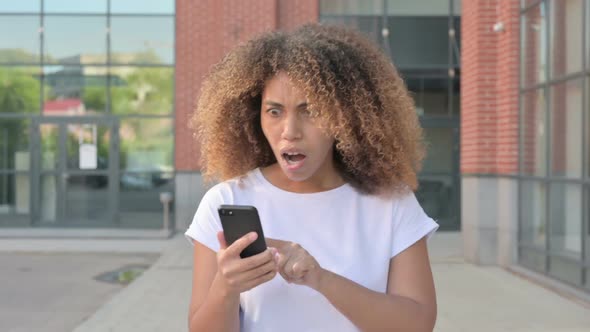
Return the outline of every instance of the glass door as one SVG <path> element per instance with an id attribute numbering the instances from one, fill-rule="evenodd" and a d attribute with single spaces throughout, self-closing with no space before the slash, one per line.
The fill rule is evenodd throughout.
<path id="1" fill-rule="evenodd" d="M 35 151 L 33 163 L 35 170 L 35 190 L 37 197 L 34 207 L 34 223 L 40 226 L 79 227 L 112 227 L 116 220 L 118 185 L 116 144 L 118 140 L 115 118 L 52 118 L 37 119 L 34 128 Z"/>

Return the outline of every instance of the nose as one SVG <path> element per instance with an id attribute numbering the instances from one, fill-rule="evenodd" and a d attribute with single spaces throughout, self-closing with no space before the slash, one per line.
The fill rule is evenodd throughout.
<path id="1" fill-rule="evenodd" d="M 300 139 L 302 136 L 302 130 L 300 120 L 294 113 L 295 112 L 291 112 L 285 119 L 283 125 L 283 130 L 280 138 L 290 141 Z"/>

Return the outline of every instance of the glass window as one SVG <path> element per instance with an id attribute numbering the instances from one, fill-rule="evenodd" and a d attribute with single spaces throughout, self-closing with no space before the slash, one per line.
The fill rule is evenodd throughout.
<path id="1" fill-rule="evenodd" d="M 416 193 L 416 197 L 426 214 L 437 221 L 442 230 L 453 230 L 459 228 L 458 213 L 456 207 L 458 207 L 456 200 L 458 196 L 456 183 L 453 176 L 446 175 L 419 174 L 419 187 Z"/>
<path id="2" fill-rule="evenodd" d="M 65 193 L 65 216 L 65 220 L 71 220 L 75 222 L 81 222 L 89 224 L 97 220 L 108 220 L 110 216 L 108 181 L 108 175 L 90 174 L 85 175 L 69 175 L 66 180 L 64 185 Z"/>
<path id="3" fill-rule="evenodd" d="M 584 166 L 586 170 L 586 177 L 590 177 L 590 107 L 587 106 L 590 105 L 590 79 L 586 79 L 585 84 L 586 82 L 585 92 L 586 90 L 586 107 L 584 107 L 585 117 L 585 124 L 584 122 L 586 136 L 584 140 L 585 142 L 584 147 L 586 154 L 586 160 L 584 160 L 585 165 Z"/>
<path id="4" fill-rule="evenodd" d="M 146 228 L 161 229 L 163 226 L 163 205 L 160 201 L 160 193 L 165 192 L 174 193 L 174 182 L 173 173 L 164 173 L 126 172 L 121 175 L 120 180 L 120 194 L 119 199 L 121 227 L 128 228 Z M 170 211 L 172 212 L 174 204 L 169 204 Z M 170 221 L 174 220 L 172 215 Z"/>
<path id="5" fill-rule="evenodd" d="M 0 171 L 28 171 L 30 168 L 29 162 L 30 162 L 29 144 L 30 122 L 29 118 L 0 118 Z"/>
<path id="6" fill-rule="evenodd" d="M 20 0 L 18 1 L 0 1 L 0 13 L 4 12 L 7 13 L 39 13 L 41 8 L 41 0 Z"/>
<path id="7" fill-rule="evenodd" d="M 582 268 L 580 262 L 574 259 L 570 259 L 563 257 L 553 256 L 549 256 L 549 274 L 554 277 L 563 281 L 576 285 L 580 285 L 582 282 L 581 278 L 582 276 Z"/>
<path id="8" fill-rule="evenodd" d="M 120 166 L 122 170 L 138 172 L 161 172 L 165 171 L 169 172 L 173 170 L 173 149 L 174 145 L 173 126 L 173 120 L 169 118 L 122 118 L 120 122 Z"/>
<path id="9" fill-rule="evenodd" d="M 447 67 L 449 62 L 449 40 L 448 33 L 449 25 L 448 16 L 442 17 L 394 17 L 388 20 L 389 37 L 388 37 L 394 63 L 400 68 L 411 68 L 437 65 L 441 67 Z"/>
<path id="10" fill-rule="evenodd" d="M 547 158 L 546 154 L 547 142 L 547 128 L 545 112 L 545 106 L 546 104 L 543 90 L 539 89 L 525 93 L 522 97 L 521 114 L 522 159 L 521 172 L 526 175 L 541 176 L 546 176 L 546 164 Z"/>
<path id="11" fill-rule="evenodd" d="M 174 17 L 111 17 L 111 61 L 115 63 L 155 64 L 174 64 Z"/>
<path id="12" fill-rule="evenodd" d="M 448 105 L 449 107 L 449 81 L 448 77 L 442 77 L 438 78 L 430 77 L 412 77 L 405 80 L 408 88 L 410 90 L 415 102 L 416 110 L 419 116 L 449 116 Z M 458 98 L 454 101 L 457 105 L 453 106 L 457 108 L 460 101 Z"/>
<path id="13" fill-rule="evenodd" d="M 320 0 L 320 12 L 322 16 L 328 15 L 334 15 L 338 16 L 343 15 L 372 15 L 376 16 L 381 14 L 383 10 L 383 5 L 382 0 L 370 0 L 366 1 L 350 0 Z"/>
<path id="14" fill-rule="evenodd" d="M 581 259 L 581 243 L 582 207 L 581 186 L 576 184 L 558 183 L 552 183 L 550 189 L 550 199 L 549 203 L 550 211 L 550 250 L 553 252 L 558 252 L 569 255 L 573 258 Z"/>
<path id="15" fill-rule="evenodd" d="M 582 38 L 583 26 L 582 22 L 583 4 L 583 0 L 553 0 L 550 7 L 551 15 L 551 19 L 550 24 L 551 28 L 550 35 L 550 41 L 552 77 L 557 77 L 580 71 L 582 70 L 582 58 L 583 54 L 582 45 Z"/>
<path id="16" fill-rule="evenodd" d="M 45 49 L 44 60 L 47 63 L 54 63 L 74 65 L 95 64 L 106 63 L 106 16 L 81 16 L 77 17 L 67 16 L 53 15 L 45 17 L 44 48 Z"/>
<path id="17" fill-rule="evenodd" d="M 111 13 L 120 14 L 120 13 L 127 14 L 174 14 L 175 10 L 175 5 L 174 0 L 116 0 L 111 2 Z"/>
<path id="18" fill-rule="evenodd" d="M 53 175 L 42 175 L 40 178 L 40 190 L 38 194 L 39 199 L 41 203 L 41 207 L 40 216 L 41 222 L 48 222 L 55 223 L 57 220 L 57 212 L 58 208 L 57 197 L 58 187 L 57 176 Z"/>
<path id="19" fill-rule="evenodd" d="M 111 102 L 112 112 L 118 114 L 171 114 L 173 111 L 173 68 L 133 67 L 117 67 L 111 69 Z"/>
<path id="20" fill-rule="evenodd" d="M 30 114 L 39 112 L 40 82 L 40 69 L 37 67 L 0 67 L 0 114 L 13 113 L 28 113 Z"/>
<path id="21" fill-rule="evenodd" d="M 80 151 L 82 146 L 86 144 L 92 145 L 96 147 L 96 169 L 103 170 L 108 169 L 109 163 L 109 153 L 111 138 L 111 134 L 110 127 L 105 125 L 89 123 L 83 124 L 69 124 L 66 126 L 67 140 L 66 144 L 67 158 L 66 162 L 68 170 L 78 170 L 82 169 L 80 162 Z"/>
<path id="22" fill-rule="evenodd" d="M 59 125 L 46 123 L 39 125 L 39 131 L 41 155 L 41 170 L 57 170 L 59 161 L 58 155 L 59 145 L 58 141 L 59 139 Z"/>
<path id="23" fill-rule="evenodd" d="M 521 82 L 525 87 L 546 81 L 546 68 L 547 64 L 545 52 L 547 48 L 545 35 L 546 27 L 546 12 L 544 2 L 527 11 L 523 16 L 521 46 L 521 73 L 522 77 Z"/>
<path id="24" fill-rule="evenodd" d="M 411 1 L 401 0 L 387 0 L 387 10 L 389 15 L 402 16 L 448 16 L 450 8 L 450 1 L 453 1 L 454 5 L 454 15 L 460 15 L 460 1 L 454 0 L 440 0 L 436 1 L 428 0 L 415 0 Z"/>
<path id="25" fill-rule="evenodd" d="M 454 155 L 454 128 L 440 128 L 426 127 L 424 130 L 425 141 L 427 146 L 427 151 L 422 170 L 423 173 L 453 173 Z"/>
<path id="26" fill-rule="evenodd" d="M 521 209 L 520 232 L 520 243 L 531 245 L 544 249 L 546 246 L 546 187 L 544 183 L 539 181 L 520 181 L 521 190 L 520 209 Z"/>
<path id="27" fill-rule="evenodd" d="M 44 68 L 44 101 L 43 114 L 49 116 L 63 116 L 86 115 L 105 112 L 107 103 L 107 71 L 106 67 L 72 66 L 48 66 Z"/>
<path id="28" fill-rule="evenodd" d="M 78 0 L 44 0 L 44 7 L 45 12 L 50 13 L 95 13 L 106 14 L 107 10 L 107 0 L 86 0 L 82 1 Z M 116 2 L 120 0 L 114 1 Z"/>
<path id="29" fill-rule="evenodd" d="M 532 249 L 521 247 L 518 254 L 518 260 L 520 264 L 526 267 L 539 272 L 544 273 L 546 272 L 546 258 L 544 254 L 539 251 Z"/>
<path id="30" fill-rule="evenodd" d="M 378 44 L 382 44 L 382 34 L 381 30 L 383 25 L 380 17 L 374 16 L 322 16 L 320 21 L 324 24 L 337 25 L 341 25 L 345 26 L 349 28 L 355 29 L 361 32 L 368 38 L 374 42 Z"/>
<path id="31" fill-rule="evenodd" d="M 10 33 L 3 33 L 0 39 L 0 63 L 40 63 L 40 38 L 39 34 L 40 20 L 39 16 L 20 16 L 0 16 L 0 31 L 10 31 Z"/>
<path id="32" fill-rule="evenodd" d="M 552 175 L 560 177 L 571 177 L 580 178 L 582 173 L 582 101 L 582 81 L 576 80 L 551 86 L 551 161 Z"/>
<path id="33" fill-rule="evenodd" d="M 28 215 L 30 211 L 30 178 L 28 173 L 4 173 L 0 172 L 0 227 L 29 227 L 30 220 Z"/>

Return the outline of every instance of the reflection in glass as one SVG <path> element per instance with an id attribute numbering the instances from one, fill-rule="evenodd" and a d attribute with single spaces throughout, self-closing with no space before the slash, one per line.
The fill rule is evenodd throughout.
<path id="1" fill-rule="evenodd" d="M 0 31 L 3 31 L 0 41 L 0 63 L 40 63 L 40 39 L 39 34 L 40 20 L 38 15 L 34 16 L 0 16 Z M 10 34 L 4 32 L 10 31 Z"/>
<path id="2" fill-rule="evenodd" d="M 533 245 L 542 248 L 546 247 L 546 205 L 546 187 L 543 182 L 535 181 L 520 181 L 522 195 L 520 200 L 521 204 L 520 235 L 520 242 L 526 244 Z"/>
<path id="3" fill-rule="evenodd" d="M 347 0 L 320 0 L 320 12 L 322 16 L 329 15 L 344 15 L 348 16 L 357 15 L 372 15 L 376 16 L 381 15 L 383 8 L 382 0 L 355 1 Z"/>
<path id="4" fill-rule="evenodd" d="M 57 183 L 55 175 L 42 175 L 40 181 L 40 194 L 41 209 L 40 213 L 42 222 L 56 223 L 57 219 Z"/>
<path id="5" fill-rule="evenodd" d="M 21 171 L 26 171 L 30 169 L 29 162 L 30 158 L 29 149 L 29 142 L 30 120 L 23 118 L 12 118 L 8 119 L 0 119 L 0 170 Z M 0 187 L 2 184 L 0 180 Z"/>
<path id="6" fill-rule="evenodd" d="M 56 124 L 41 124 L 39 127 L 39 131 L 41 147 L 41 164 L 42 170 L 54 170 L 58 168 L 59 132 L 59 126 Z"/>
<path id="7" fill-rule="evenodd" d="M 69 170 L 92 169 L 108 169 L 109 157 L 109 150 L 111 137 L 110 126 L 95 124 L 68 124 L 66 128 L 67 132 L 67 141 L 66 145 L 67 151 L 67 166 Z"/>
<path id="8" fill-rule="evenodd" d="M 576 184 L 558 183 L 552 183 L 550 188 L 550 223 L 551 227 L 550 240 L 550 250 L 560 252 L 578 259 L 581 259 L 581 236 L 582 214 L 582 207 L 581 186 Z"/>
<path id="9" fill-rule="evenodd" d="M 120 180 L 120 219 L 123 227 L 132 228 L 163 228 L 162 221 L 163 207 L 159 197 L 160 193 L 165 192 L 174 193 L 173 173 L 122 173 Z M 174 203 L 169 207 L 173 209 Z"/>
<path id="10" fill-rule="evenodd" d="M 405 79 L 407 86 L 410 91 L 415 103 L 416 111 L 419 116 L 449 116 L 448 106 L 449 104 L 449 79 L 446 77 L 441 77 L 437 78 L 433 77 L 410 76 Z M 454 108 L 458 108 L 458 104 L 460 104 L 460 100 L 457 94 L 454 101 Z M 456 94 L 458 91 L 458 80 L 457 80 L 454 88 Z M 403 72 L 401 76 L 405 76 Z"/>
<path id="11" fill-rule="evenodd" d="M 111 1 L 111 12 L 119 14 L 123 13 L 124 14 L 174 14 L 175 10 L 174 4 L 174 0 L 118 0 L 114 1 Z"/>
<path id="12" fill-rule="evenodd" d="M 423 164 L 422 173 L 453 173 L 454 141 L 454 128 L 434 128 L 428 127 L 424 129 L 424 135 L 427 148 L 426 157 Z"/>
<path id="13" fill-rule="evenodd" d="M 0 173 L 0 214 L 29 214 L 29 206 L 30 186 L 28 174 L 16 173 L 11 174 L 5 173 Z"/>
<path id="14" fill-rule="evenodd" d="M 173 127 L 172 119 L 168 118 L 154 119 L 141 119 L 125 118 L 120 120 L 120 166 L 122 170 L 133 171 L 172 171 L 173 167 Z"/>
<path id="15" fill-rule="evenodd" d="M 39 72 L 39 68 L 35 67 L 0 67 L 0 113 L 39 113 L 39 95 L 40 89 Z"/>
<path id="16" fill-rule="evenodd" d="M 523 174 L 528 175 L 545 176 L 547 169 L 547 157 L 546 153 L 547 143 L 547 128 L 545 112 L 546 103 L 543 90 L 533 90 L 522 95 L 521 115 L 522 145 L 522 160 L 521 170 Z"/>
<path id="17" fill-rule="evenodd" d="M 45 63 L 52 63 L 67 64 L 74 65 L 96 64 L 106 63 L 106 16 L 80 16 L 76 17 L 68 16 L 51 15 L 44 18 L 44 43 Z"/>
<path id="18" fill-rule="evenodd" d="M 173 68 L 126 67 L 111 68 L 112 81 L 111 94 L 111 105 L 113 113 L 120 114 L 171 114 L 173 110 Z"/>
<path id="19" fill-rule="evenodd" d="M 546 81 L 546 71 L 547 61 L 545 51 L 547 48 L 546 42 L 544 37 L 547 29 L 546 12 L 545 2 L 541 2 L 540 4 L 529 10 L 523 16 L 521 46 L 521 73 L 522 77 L 521 81 L 525 87 Z"/>
<path id="20" fill-rule="evenodd" d="M 419 187 L 416 196 L 420 204 L 428 216 L 436 220 L 442 229 L 456 229 L 458 226 L 458 214 L 456 209 L 457 205 L 456 198 L 458 197 L 452 175 L 444 176 L 440 176 L 421 174 L 419 177 Z"/>
<path id="21" fill-rule="evenodd" d="M 174 17 L 111 17 L 111 61 L 115 63 L 130 64 L 128 63 L 143 64 L 172 64 L 174 61 Z"/>
<path id="22" fill-rule="evenodd" d="M 567 177 L 580 178 L 582 174 L 582 145 L 583 139 L 582 126 L 583 128 L 582 119 L 583 104 L 582 93 L 582 81 L 578 80 L 553 85 L 550 89 L 551 93 L 551 159 L 552 175 L 560 177 Z"/>
<path id="23" fill-rule="evenodd" d="M 17 1 L 0 1 L 0 13 L 36 13 L 40 12 L 41 8 L 41 0 L 19 0 Z"/>
<path id="24" fill-rule="evenodd" d="M 95 221 L 106 220 L 110 218 L 109 212 L 108 175 L 92 174 L 94 175 L 69 175 L 66 180 L 65 215 L 66 220 L 76 223 L 77 222 L 89 223 Z"/>
<path id="25" fill-rule="evenodd" d="M 49 66 L 44 68 L 44 107 L 43 114 L 49 116 L 65 116 L 84 115 L 102 113 L 106 111 L 107 103 L 107 71 L 106 67 L 73 66 Z"/>
<path id="26" fill-rule="evenodd" d="M 549 261 L 549 274 L 554 277 L 571 284 L 577 285 L 581 285 L 582 281 L 582 269 L 578 261 L 570 259 L 554 256 L 550 256 Z"/>
<path id="27" fill-rule="evenodd" d="M 553 78 L 576 72 L 582 70 L 582 37 L 583 27 L 582 20 L 583 14 L 583 0 L 552 0 L 550 9 L 551 15 L 550 34 L 551 66 Z"/>
<path id="28" fill-rule="evenodd" d="M 97 13 L 106 14 L 107 8 L 107 0 L 86 0 L 82 1 L 78 0 L 44 0 L 44 8 L 45 12 L 50 13 Z M 114 2 L 121 1 L 119 0 L 115 0 Z"/>
<path id="29" fill-rule="evenodd" d="M 544 273 L 546 272 L 546 262 L 545 255 L 536 250 L 521 247 L 519 248 L 518 259 L 519 264 L 526 267 L 539 272 Z"/>

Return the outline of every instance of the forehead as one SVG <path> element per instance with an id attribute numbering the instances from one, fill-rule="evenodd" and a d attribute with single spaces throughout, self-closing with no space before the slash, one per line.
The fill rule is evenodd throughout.
<path id="1" fill-rule="evenodd" d="M 263 98 L 271 98 L 294 99 L 305 99 L 305 95 L 304 91 L 294 84 L 290 78 L 285 72 L 280 72 L 275 75 L 266 81 L 263 93 Z"/>

